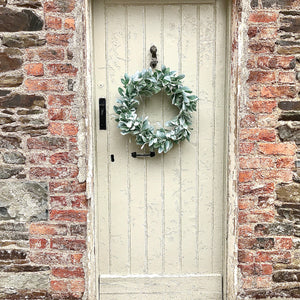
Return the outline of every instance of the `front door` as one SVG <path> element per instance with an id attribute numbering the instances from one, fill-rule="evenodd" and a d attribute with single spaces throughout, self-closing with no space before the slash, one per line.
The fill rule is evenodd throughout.
<path id="1" fill-rule="evenodd" d="M 225 93 L 226 10 L 225 0 L 94 0 L 93 12 L 94 16 L 94 47 L 96 139 L 97 180 L 96 184 L 97 204 L 96 218 L 98 231 L 97 242 L 99 285 L 100 299 L 159 299 L 213 300 L 222 299 L 222 277 L 224 228 L 223 224 L 224 196 L 224 169 L 225 133 L 224 114 L 226 106 Z M 154 157 L 132 158 L 131 152 L 148 152 L 137 147 L 134 136 L 122 136 L 117 126 L 113 109 L 124 72 L 130 75 L 149 67 L 151 56 L 149 49 L 153 45 L 157 46 L 158 68 L 163 64 L 173 70 L 186 75 L 184 83 L 200 98 L 197 111 L 194 115 L 191 142 L 184 141 L 165 154 L 158 154 Z M 148 115 L 152 124 L 169 120 L 177 114 L 166 95 L 160 93 L 146 100 L 137 112 L 142 116 Z M 107 130 L 99 130 L 98 98 L 105 98 L 107 105 Z"/>

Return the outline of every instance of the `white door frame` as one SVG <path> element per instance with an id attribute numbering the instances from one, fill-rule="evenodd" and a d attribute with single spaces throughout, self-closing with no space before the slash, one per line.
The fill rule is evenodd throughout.
<path id="1" fill-rule="evenodd" d="M 227 142 L 226 146 L 227 152 L 226 162 L 227 175 L 225 204 L 224 231 L 224 243 L 225 247 L 224 256 L 224 293 L 223 298 L 228 300 L 235 299 L 237 292 L 237 219 L 237 168 L 238 164 L 237 157 L 237 122 L 238 118 L 237 109 L 237 99 L 241 85 L 240 79 L 238 79 L 239 71 L 244 67 L 238 63 L 245 51 L 230 50 L 234 39 L 239 38 L 239 47 L 244 44 L 243 34 L 240 33 L 239 28 L 242 27 L 239 23 L 237 12 L 234 1 L 228 1 L 227 23 L 228 25 L 227 66 L 227 109 L 226 116 L 228 127 L 226 134 L 226 138 Z M 86 89 L 87 105 L 86 109 L 87 113 L 87 168 L 87 195 L 90 200 L 88 219 L 87 254 L 85 258 L 86 280 L 86 292 L 83 299 L 98 299 L 98 282 L 96 266 L 96 226 L 95 222 L 96 216 L 96 195 L 94 183 L 95 181 L 95 159 L 96 155 L 95 151 L 96 133 L 94 103 L 93 99 L 98 96 L 94 94 L 93 70 L 92 15 L 92 2 L 97 0 L 84 0 L 84 11 L 86 30 L 86 70 Z M 238 65 L 238 69 L 233 66 Z"/>

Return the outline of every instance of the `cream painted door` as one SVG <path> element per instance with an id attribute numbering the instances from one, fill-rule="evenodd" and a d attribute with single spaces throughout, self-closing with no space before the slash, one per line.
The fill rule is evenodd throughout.
<path id="1" fill-rule="evenodd" d="M 222 299 L 223 231 L 224 187 L 224 115 L 226 104 L 225 97 L 226 6 L 224 0 L 95 0 L 93 10 L 94 15 L 95 109 L 97 124 L 96 132 L 97 190 L 97 208 L 96 217 L 98 229 L 97 244 L 100 299 L 198 299 L 203 300 Z M 159 68 L 162 64 L 186 75 L 185 82 L 200 99 L 197 112 L 194 116 L 191 142 L 183 142 L 164 155 L 157 155 L 151 158 L 131 158 L 131 152 L 143 152 L 136 146 L 134 137 L 121 135 L 114 118 L 113 106 L 118 96 L 118 88 L 121 84 L 120 79 L 126 71 L 130 75 L 149 67 L 150 59 L 149 49 L 153 45 L 157 45 Z M 165 95 L 159 94 L 146 101 L 139 110 L 140 115 L 148 115 L 151 123 L 169 119 L 177 114 Z M 98 97 L 107 98 L 107 130 L 99 130 Z"/>

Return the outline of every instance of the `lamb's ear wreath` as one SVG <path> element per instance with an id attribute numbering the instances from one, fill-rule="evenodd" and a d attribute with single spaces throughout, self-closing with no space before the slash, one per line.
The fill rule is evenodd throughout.
<path id="1" fill-rule="evenodd" d="M 186 139 L 190 139 L 192 119 L 192 112 L 196 111 L 197 101 L 199 100 L 197 96 L 191 94 L 192 92 L 189 88 L 183 85 L 182 80 L 185 76 L 183 75 L 176 75 L 176 71 L 171 71 L 163 65 L 162 69 L 153 71 L 149 69 L 138 72 L 130 77 L 126 73 L 121 80 L 123 86 L 118 89 L 121 98 L 117 100 L 118 105 L 113 107 L 117 115 L 116 119 L 122 135 L 131 134 L 136 136 L 136 143 L 143 146 L 148 145 L 151 150 L 158 149 L 158 153 L 167 152 L 171 149 L 173 145 Z M 165 122 L 166 129 L 162 127 L 155 130 L 148 120 L 148 117 L 142 118 L 137 116 L 137 108 L 140 102 L 137 98 L 143 96 L 150 97 L 163 89 L 171 99 L 173 104 L 179 109 L 178 115 L 172 120 Z"/>

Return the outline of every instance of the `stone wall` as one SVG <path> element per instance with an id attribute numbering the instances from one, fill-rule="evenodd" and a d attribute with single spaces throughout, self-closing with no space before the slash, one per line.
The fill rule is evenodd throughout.
<path id="1" fill-rule="evenodd" d="M 296 0 L 253 0 L 248 3 L 247 10 L 248 42 L 248 57 L 247 66 L 249 73 L 247 84 L 248 100 L 244 103 L 240 103 L 239 137 L 240 141 L 239 180 L 239 230 L 238 255 L 240 280 L 239 291 L 239 298 L 247 298 L 262 299 L 268 297 L 300 298 L 300 174 L 299 169 L 300 165 L 296 160 L 300 145 L 300 104 L 299 100 L 300 84 L 300 2 Z"/>
<path id="2" fill-rule="evenodd" d="M 85 109 L 84 76 L 84 20 L 82 16 L 84 1 L 66 0 L 0 0 L 0 299 L 82 299 L 85 288 L 85 271 L 83 267 L 86 242 L 87 200 L 85 194 L 85 169 L 78 166 L 85 165 L 85 143 L 78 140 L 84 140 Z"/>

